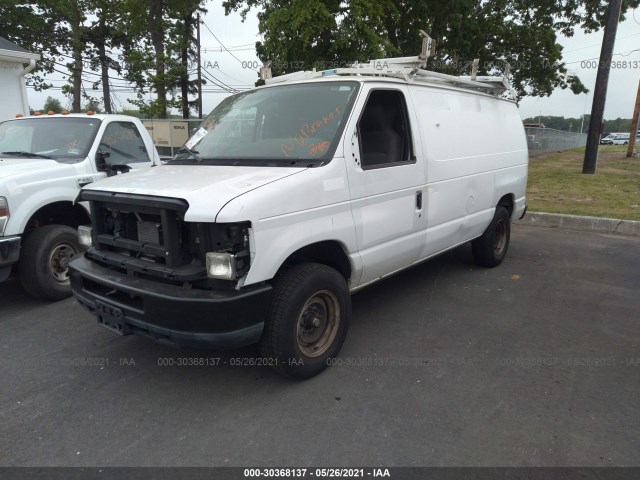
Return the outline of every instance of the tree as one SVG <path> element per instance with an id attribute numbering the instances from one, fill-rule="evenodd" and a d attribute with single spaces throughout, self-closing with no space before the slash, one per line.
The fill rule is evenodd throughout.
<path id="1" fill-rule="evenodd" d="M 80 111 L 82 92 L 83 54 L 85 47 L 85 28 L 84 24 L 89 7 L 88 0 L 42 0 L 35 2 L 19 2 L 10 0 L 7 6 L 0 7 L 0 22 L 3 26 L 3 36 L 15 40 L 18 45 L 42 53 L 42 57 L 29 81 L 38 89 L 45 89 L 50 87 L 39 74 L 60 71 L 60 66 L 69 70 L 69 84 L 63 87 L 63 93 L 72 94 L 72 112 Z M 64 64 L 64 58 L 72 60 Z"/>
<path id="2" fill-rule="evenodd" d="M 97 98 L 90 97 L 87 102 L 83 105 L 82 110 L 85 111 L 91 111 L 98 114 L 103 113 L 103 112 L 100 106 L 100 102 Z M 111 112 L 106 112 L 109 113 L 113 113 Z"/>
<path id="3" fill-rule="evenodd" d="M 122 26 L 126 18 L 126 12 L 123 0 L 91 0 L 91 7 L 94 15 L 92 21 L 86 30 L 86 41 L 91 47 L 87 49 L 86 54 L 92 69 L 100 69 L 99 80 L 93 81 L 92 88 L 96 90 L 101 87 L 104 106 L 106 113 L 113 113 L 111 93 L 111 86 L 109 71 L 113 70 L 119 75 L 123 72 L 116 56 L 108 54 L 112 49 L 116 49 L 128 42 Z"/>
<path id="4" fill-rule="evenodd" d="M 588 91 L 578 77 L 570 73 L 562 60 L 562 48 L 557 42 L 557 33 L 571 37 L 577 28 L 589 32 L 602 27 L 606 13 L 607 0 L 560 0 L 556 2 L 545 0 L 460 0 L 445 2 L 438 0 L 227 0 L 223 2 L 226 13 L 240 10 L 243 16 L 252 8 L 258 8 L 259 29 L 265 40 L 257 43 L 256 48 L 260 60 L 273 60 L 274 73 L 283 73 L 324 64 L 340 65 L 387 56 L 415 56 L 420 50 L 419 30 L 425 30 L 436 42 L 435 56 L 429 60 L 429 69 L 454 74 L 470 74 L 472 59 L 480 58 L 479 74 L 495 74 L 504 71 L 505 61 L 511 65 L 511 81 L 519 97 L 526 95 L 548 96 L 556 88 L 570 88 L 575 94 Z M 638 6 L 639 0 L 623 0 L 623 9 Z"/>
<path id="5" fill-rule="evenodd" d="M 195 52 L 189 46 L 193 41 L 193 30 L 196 24 L 193 16 L 196 11 L 204 11 L 201 6 L 205 0 L 147 0 L 143 2 L 136 0 L 126 0 L 129 13 L 126 27 L 129 40 L 128 45 L 123 45 L 123 58 L 126 68 L 125 78 L 136 85 L 138 92 L 138 99 L 131 102 L 139 108 L 147 117 L 166 118 L 169 107 L 182 107 L 184 115 L 188 115 L 189 104 L 188 95 L 195 92 L 194 83 L 188 80 L 188 64 L 195 56 Z M 155 92 L 155 99 L 148 101 L 144 98 L 149 91 Z M 183 96 L 175 95 L 179 89 Z"/>
<path id="6" fill-rule="evenodd" d="M 50 96 L 48 96 L 45 102 L 43 107 L 42 112 L 46 113 L 50 111 L 54 112 L 55 113 L 61 113 L 63 110 L 60 100 L 57 99 Z"/>
<path id="7" fill-rule="evenodd" d="M 189 119 L 191 108 L 196 106 L 196 101 L 189 101 L 189 95 L 197 94 L 197 82 L 189 80 L 189 66 L 192 62 L 197 60 L 197 54 L 192 46 L 195 42 L 194 33 L 196 22 L 195 14 L 207 12 L 201 7 L 201 0 L 175 0 L 171 3 L 170 16 L 176 19 L 176 32 L 174 40 L 175 48 L 179 53 L 180 59 L 180 64 L 176 66 L 180 89 L 180 101 L 182 112 L 182 118 Z"/>
<path id="8" fill-rule="evenodd" d="M 37 3 L 12 0 L 5 0 L 0 5 L 0 25 L 2 25 L 2 36 L 19 46 L 35 53 L 42 53 L 42 59 L 36 63 L 36 67 L 29 75 L 29 84 L 39 91 L 52 87 L 46 80 L 46 75 L 53 72 L 63 50 L 63 46 L 66 40 L 60 31 L 52 14 L 52 10 L 46 1 Z"/>
<path id="9" fill-rule="evenodd" d="M 63 88 L 63 92 L 71 97 L 72 111 L 80 111 L 81 102 L 95 100 L 85 87 L 88 83 L 93 90 L 101 89 L 104 108 L 108 113 L 113 112 L 110 72 L 116 72 L 137 90 L 138 99 L 134 102 L 146 116 L 165 118 L 171 107 L 181 107 L 183 116 L 187 117 L 195 102 L 188 100 L 197 90 L 195 81 L 190 80 L 189 65 L 195 58 L 193 33 L 196 25 L 195 13 L 205 11 L 202 7 L 205 0 L 49 0 L 29 1 L 5 0 L 0 6 L 0 23 L 3 27 L 2 35 L 21 46 L 42 54 L 42 58 L 28 81 L 38 89 L 52 87 L 45 80 L 45 74 L 55 71 L 66 75 L 68 82 Z M 154 94 L 154 98 L 148 101 L 148 94 Z"/>
<path id="10" fill-rule="evenodd" d="M 72 61 L 67 63 L 67 67 L 71 73 L 69 86 L 63 87 L 63 93 L 69 93 L 72 97 L 72 112 L 81 112 L 83 60 L 83 53 L 86 47 L 86 30 L 84 24 L 87 18 L 86 13 L 89 7 L 84 0 L 49 0 L 54 14 L 58 20 L 60 28 L 68 28 L 69 44 L 71 48 Z"/>

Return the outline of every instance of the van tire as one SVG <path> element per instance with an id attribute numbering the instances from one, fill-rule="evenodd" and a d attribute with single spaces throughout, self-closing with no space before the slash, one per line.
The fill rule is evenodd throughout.
<path id="1" fill-rule="evenodd" d="M 324 370 L 336 356 L 342 347 L 348 331 L 351 315 L 351 300 L 349 291 L 345 278 L 332 268 L 318 263 L 305 263 L 291 267 L 275 280 L 274 294 L 270 311 L 260 342 L 260 349 L 266 364 L 271 366 L 280 373 L 298 380 L 306 379 L 316 375 Z"/>
<path id="2" fill-rule="evenodd" d="M 26 239 L 20 253 L 19 276 L 22 286 L 30 296 L 38 299 L 54 301 L 60 300 L 71 296 L 71 290 L 67 263 L 74 257 L 80 254 L 82 250 L 77 237 L 77 231 L 70 227 L 62 225 L 48 225 L 39 228 L 32 232 Z"/>
<path id="3" fill-rule="evenodd" d="M 508 249 L 510 238 L 510 216 L 506 207 L 498 206 L 495 211 L 493 219 L 481 237 L 478 238 L 472 242 L 472 252 L 475 261 L 478 265 L 491 268 L 500 265 L 506 255 Z"/>

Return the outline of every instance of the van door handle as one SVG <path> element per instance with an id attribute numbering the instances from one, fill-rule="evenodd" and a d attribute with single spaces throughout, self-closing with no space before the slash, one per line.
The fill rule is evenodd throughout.
<path id="1" fill-rule="evenodd" d="M 416 206 L 418 210 L 421 210 L 422 208 L 422 191 L 418 191 L 417 193 L 416 191 Z"/>

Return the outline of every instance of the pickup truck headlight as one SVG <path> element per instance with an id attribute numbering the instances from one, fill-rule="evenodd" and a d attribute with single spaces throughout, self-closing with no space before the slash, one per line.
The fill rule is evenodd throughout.
<path id="1" fill-rule="evenodd" d="M 214 252 L 206 252 L 206 269 L 208 277 L 210 278 L 226 280 L 235 280 L 237 275 L 236 258 L 234 254 Z"/>
<path id="2" fill-rule="evenodd" d="M 0 197 L 0 236 L 4 236 L 5 228 L 8 222 L 10 216 L 8 202 L 5 197 Z"/>

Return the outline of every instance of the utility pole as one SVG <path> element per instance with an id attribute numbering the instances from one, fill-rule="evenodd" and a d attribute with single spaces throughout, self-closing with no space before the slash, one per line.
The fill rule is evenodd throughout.
<path id="1" fill-rule="evenodd" d="M 198 12 L 197 17 L 197 34 L 196 38 L 197 48 L 197 64 L 198 94 L 198 118 L 203 118 L 202 93 L 202 87 L 201 64 L 201 51 L 200 28 L 200 15 Z"/>
<path id="2" fill-rule="evenodd" d="M 610 0 L 607 11 L 607 16 L 597 74 L 593 100 L 582 174 L 594 174 L 596 169 L 601 128 L 606 99 L 607 89 L 616 33 L 621 10 L 621 0 Z"/>
<path id="3" fill-rule="evenodd" d="M 639 81 L 634 112 L 632 122 L 630 137 L 627 150 L 626 157 L 632 157 L 633 151 L 635 145 L 635 141 L 638 130 L 639 119 L 640 113 L 640 81 Z"/>
<path id="4" fill-rule="evenodd" d="M 584 122 L 586 114 L 586 106 L 588 98 L 588 93 L 585 93 L 585 99 L 583 108 L 583 112 L 581 124 L 580 133 L 583 133 Z"/>

